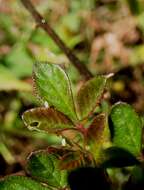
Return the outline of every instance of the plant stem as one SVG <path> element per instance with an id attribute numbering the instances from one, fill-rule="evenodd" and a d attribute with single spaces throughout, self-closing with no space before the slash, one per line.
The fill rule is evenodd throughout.
<path id="1" fill-rule="evenodd" d="M 33 4 L 32 4 L 30 0 L 21 0 L 21 1 L 25 7 L 31 14 L 35 20 L 39 27 L 40 27 L 51 37 L 61 50 L 65 53 L 68 58 L 72 63 L 78 70 L 81 75 L 86 79 L 90 79 L 92 76 L 91 72 L 90 72 L 84 64 L 76 57 L 71 49 L 66 46 L 66 45 L 60 38 L 56 33 L 46 21 L 35 8 Z"/>

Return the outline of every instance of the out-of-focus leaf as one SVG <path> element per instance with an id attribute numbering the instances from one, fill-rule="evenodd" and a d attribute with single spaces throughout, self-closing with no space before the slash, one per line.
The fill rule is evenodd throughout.
<path id="1" fill-rule="evenodd" d="M 32 90 L 31 86 L 27 83 L 23 82 L 18 79 L 5 67 L 1 65 L 0 66 L 0 74 L 1 72 L 0 77 L 0 91 L 8 91 L 13 90 L 26 91 L 30 91 Z"/>
<path id="2" fill-rule="evenodd" d="M 43 100 L 48 102 L 50 106 L 53 106 L 58 110 L 62 112 L 74 121 L 77 121 L 77 116 L 75 110 L 72 93 L 71 89 L 70 82 L 66 74 L 63 69 L 59 66 L 55 64 L 45 63 L 41 63 L 36 62 L 34 66 L 34 78 L 36 89 L 38 93 L 42 99 Z"/>
<path id="3" fill-rule="evenodd" d="M 64 26 L 66 27 L 70 30 L 68 31 L 74 32 L 78 32 L 78 30 L 80 26 L 81 20 L 80 21 L 80 17 L 77 13 L 76 15 L 76 12 L 71 12 L 73 13 L 70 13 L 64 17 L 62 19 L 62 24 L 64 24 L 63 28 Z"/>
<path id="4" fill-rule="evenodd" d="M 60 38 L 71 48 L 72 48 L 80 42 L 82 41 L 82 35 L 73 35 L 73 32 L 78 29 L 80 22 L 78 21 L 81 21 L 77 19 L 77 20 L 74 24 L 74 19 L 76 19 L 77 18 L 73 18 L 73 27 L 71 24 L 65 23 L 68 22 L 66 18 L 62 18 L 60 23 L 57 23 L 53 30 L 55 30 L 58 35 L 59 33 Z M 51 51 L 55 53 L 61 53 L 61 51 L 57 45 L 55 43 L 45 32 L 38 29 L 33 34 L 33 35 L 31 39 L 34 43 L 43 47 L 45 47 L 49 49 Z M 71 31 L 72 29 L 73 31 Z"/>
<path id="5" fill-rule="evenodd" d="M 2 38 L 0 41 L 3 40 L 9 40 L 8 41 L 8 43 L 13 43 L 15 40 L 16 36 L 13 30 L 13 26 L 14 26 L 13 20 L 9 15 L 1 13 L 0 16 L 1 29 L 5 31 L 5 36 L 4 36 L 5 38 L 4 39 Z"/>
<path id="6" fill-rule="evenodd" d="M 86 1 L 84 4 L 83 0 L 78 0 L 80 1 L 74 0 L 72 0 L 71 3 L 71 8 L 73 12 L 78 12 L 80 10 L 88 10 L 86 11 L 93 9 L 95 6 L 95 2 L 97 1 L 93 0 Z"/>
<path id="7" fill-rule="evenodd" d="M 33 35 L 31 39 L 32 41 L 33 42 L 39 45 L 44 47 L 48 47 L 52 52 L 56 53 L 60 52 L 60 50 L 56 44 L 54 42 L 44 31 L 38 29 L 34 31 L 36 32 L 34 33 L 33 34 Z"/>
<path id="8" fill-rule="evenodd" d="M 72 122 L 70 121 L 68 117 L 53 108 L 37 107 L 39 108 L 34 108 L 24 112 L 23 116 L 22 117 L 24 122 L 28 127 L 29 129 L 36 130 L 44 131 L 49 132 L 57 132 L 63 129 L 70 128 L 74 127 L 73 126 Z"/>
<path id="9" fill-rule="evenodd" d="M 129 152 L 121 148 L 115 147 L 111 147 L 109 148 L 104 151 L 106 159 L 102 165 L 103 167 L 108 168 L 114 167 L 118 168 L 131 166 L 140 164 L 138 160 Z"/>
<path id="10" fill-rule="evenodd" d="M 109 117 L 109 125 L 111 130 L 112 136 L 112 140 L 114 145 L 118 147 L 120 147 L 127 150 L 136 156 L 140 155 L 141 153 L 142 127 L 142 123 L 140 118 L 136 112 L 135 112 L 131 106 L 125 103 L 118 103 L 113 106 Z"/>
<path id="11" fill-rule="evenodd" d="M 0 181 L 0 190 L 48 190 L 50 189 L 33 180 L 29 178 L 21 176 L 10 176 L 12 177 L 8 177 L 3 180 Z"/>
<path id="12" fill-rule="evenodd" d="M 133 48 L 131 58 L 130 57 L 131 61 L 130 59 L 131 64 L 135 65 L 140 64 L 143 62 L 144 62 L 144 45 L 138 45 L 140 46 L 135 46 L 137 47 Z"/>
<path id="13" fill-rule="evenodd" d="M 143 34 L 144 34 L 144 24 L 143 20 L 144 18 L 144 10 L 137 18 L 138 25 L 140 28 Z"/>
<path id="14" fill-rule="evenodd" d="M 59 158 L 54 154 L 51 154 L 47 152 L 42 151 L 40 152 L 36 152 L 31 155 L 28 161 L 28 163 L 27 168 L 30 174 L 35 178 L 41 181 L 42 182 L 44 182 L 51 186 L 53 186 L 59 188 L 63 188 L 67 186 L 67 171 L 65 170 L 61 170 L 59 166 L 59 162 L 60 162 Z"/>
<path id="15" fill-rule="evenodd" d="M 61 39 L 67 44 L 69 48 L 73 48 L 83 40 L 83 39 L 82 35 L 73 35 L 72 31 L 69 30 L 71 29 L 66 27 L 68 26 L 63 26 L 62 23 L 55 28 L 55 29 L 58 34 L 60 34 Z"/>
<path id="16" fill-rule="evenodd" d="M 14 157 L 10 151 L 4 143 L 0 141 L 0 154 L 1 154 L 8 164 L 13 164 L 15 162 L 15 158 Z"/>
<path id="17" fill-rule="evenodd" d="M 30 44 L 29 47 L 29 49 L 36 59 L 37 61 L 38 59 L 41 63 L 42 61 L 58 64 L 63 64 L 68 62 L 68 61 L 65 55 L 62 54 L 58 55 L 55 54 L 46 47 L 44 47 L 34 44 Z"/>
<path id="18" fill-rule="evenodd" d="M 77 108 L 80 118 L 82 119 L 84 118 L 93 111 L 99 101 L 99 100 L 103 93 L 106 83 L 106 77 L 102 76 L 97 76 L 90 80 L 85 83 L 81 88 L 78 93 L 77 98 Z"/>
<path id="19" fill-rule="evenodd" d="M 129 6 L 130 10 L 132 14 L 137 15 L 140 13 L 140 8 L 139 1 L 137 0 L 127 0 L 127 2 Z"/>
<path id="20" fill-rule="evenodd" d="M 5 61 L 8 67 L 10 67 L 12 73 L 16 75 L 14 76 L 20 77 L 24 77 L 31 76 L 32 71 L 32 67 L 33 61 L 29 54 L 28 53 L 24 44 L 22 42 L 14 46 L 7 56 L 6 54 Z"/>
<path id="21" fill-rule="evenodd" d="M 7 31 L 11 32 L 8 30 L 12 30 L 11 29 L 13 25 L 12 17 L 11 19 L 8 15 L 1 13 L 0 17 L 1 27 Z"/>

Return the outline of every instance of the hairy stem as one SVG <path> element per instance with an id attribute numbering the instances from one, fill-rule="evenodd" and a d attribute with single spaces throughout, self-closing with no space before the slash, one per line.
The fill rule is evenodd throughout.
<path id="1" fill-rule="evenodd" d="M 92 76 L 91 72 L 90 72 L 84 64 L 74 55 L 73 51 L 66 46 L 66 45 L 55 32 L 51 27 L 40 14 L 35 8 L 33 4 L 32 4 L 30 0 L 21 0 L 21 1 L 25 7 L 31 14 L 35 20 L 39 27 L 40 27 L 51 37 L 61 50 L 65 53 L 68 58 L 72 63 L 78 70 L 81 75 L 86 79 L 90 79 Z"/>

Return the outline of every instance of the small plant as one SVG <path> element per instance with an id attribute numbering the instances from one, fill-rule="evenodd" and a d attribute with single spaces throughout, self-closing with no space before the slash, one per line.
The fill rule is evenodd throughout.
<path id="1" fill-rule="evenodd" d="M 75 97 L 73 95 L 69 78 L 63 69 L 59 66 L 55 64 L 45 63 L 36 63 L 34 66 L 33 73 L 34 89 L 38 97 L 45 106 L 31 109 L 25 112 L 22 117 L 25 124 L 30 130 L 35 130 L 54 134 L 61 137 L 61 145 L 49 146 L 46 150 L 42 150 L 31 153 L 27 161 L 26 170 L 27 177 L 21 176 L 10 176 L 0 181 L 0 190 L 58 190 L 81 190 L 89 189 L 116 190 L 121 189 L 125 190 L 134 189 L 140 190 L 142 186 L 143 174 L 142 133 L 142 123 L 141 119 L 131 106 L 125 103 L 120 102 L 112 106 L 108 112 L 104 111 L 96 111 L 96 108 L 101 105 L 103 98 L 104 91 L 107 86 L 107 80 L 109 80 L 107 76 L 97 76 L 90 79 L 82 86 Z M 139 186 L 136 184 L 142 184 Z"/>

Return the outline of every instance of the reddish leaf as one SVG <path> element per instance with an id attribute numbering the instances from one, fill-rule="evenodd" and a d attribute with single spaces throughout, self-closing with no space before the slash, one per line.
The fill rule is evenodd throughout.
<path id="1" fill-rule="evenodd" d="M 99 100 L 103 93 L 104 89 L 106 85 L 106 82 L 107 78 L 103 76 L 98 76 L 88 81 L 82 86 L 77 95 L 77 109 L 80 119 L 83 119 L 87 117 L 95 108 L 99 101 Z"/>
<path id="2" fill-rule="evenodd" d="M 101 115 L 96 116 L 93 121 L 89 128 L 88 127 L 87 136 L 88 141 L 91 140 L 89 141 L 94 141 L 98 142 L 102 140 L 103 133 L 105 128 L 106 118 L 107 117 L 103 114 L 99 114 Z"/>
<path id="3" fill-rule="evenodd" d="M 71 128 L 73 128 L 73 124 L 71 120 L 66 116 L 60 112 L 56 110 L 53 108 L 38 107 L 38 108 L 31 109 L 25 112 L 24 113 L 22 117 L 24 121 L 24 122 L 28 127 L 28 128 L 32 130 L 36 130 L 50 132 L 56 132 L 60 131 L 64 129 Z"/>
<path id="4" fill-rule="evenodd" d="M 100 114 L 96 116 L 87 131 L 87 136 L 86 141 L 87 139 L 87 145 L 89 148 L 89 149 L 93 155 L 97 163 L 101 162 L 102 160 L 103 153 L 103 149 L 106 145 L 110 143 L 110 138 L 109 129 L 107 123 L 107 119 L 105 114 Z"/>

